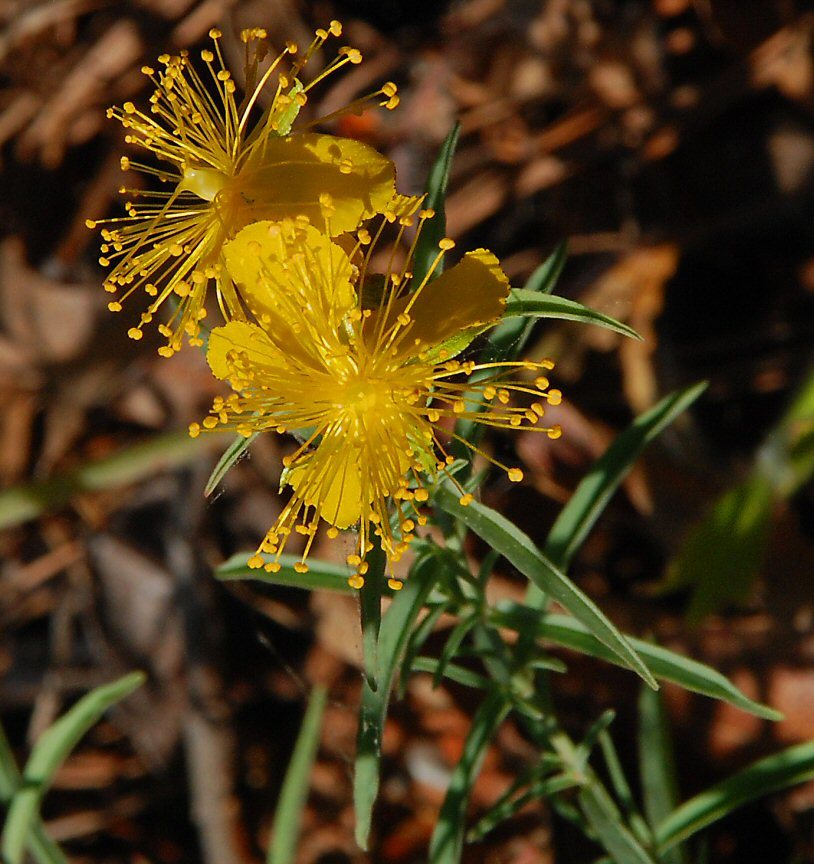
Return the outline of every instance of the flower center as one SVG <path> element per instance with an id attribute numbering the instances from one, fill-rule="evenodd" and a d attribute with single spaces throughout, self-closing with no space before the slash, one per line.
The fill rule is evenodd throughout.
<path id="1" fill-rule="evenodd" d="M 357 416 L 373 413 L 377 408 L 381 409 L 388 400 L 389 390 L 380 381 L 362 380 L 357 379 L 348 383 L 342 396 L 341 401 L 346 409 L 350 410 Z"/>

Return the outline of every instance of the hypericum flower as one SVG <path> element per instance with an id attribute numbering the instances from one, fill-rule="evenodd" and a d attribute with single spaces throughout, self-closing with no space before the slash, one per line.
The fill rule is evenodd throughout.
<path id="1" fill-rule="evenodd" d="M 457 265 L 429 281 L 451 241 L 444 238 L 430 272 L 416 285 L 411 273 L 414 242 L 403 266 L 390 268 L 382 277 L 367 273 L 376 239 L 360 229 L 355 246 L 343 248 L 303 221 L 253 223 L 225 246 L 225 263 L 247 298 L 258 324 L 235 320 L 211 331 L 207 358 L 215 377 L 229 381 L 234 393 L 215 400 L 209 416 L 189 428 L 194 437 L 204 429 L 233 428 L 246 437 L 263 430 L 297 433 L 302 444 L 284 459 L 283 482 L 293 489 L 291 497 L 248 565 L 273 572 L 281 568 L 278 559 L 292 530 L 307 537 L 297 571 L 307 572 L 306 559 L 322 519 L 329 537 L 358 524 L 358 546 L 347 562 L 356 569 L 348 583 L 357 588 L 363 584 L 374 533 L 392 563 L 406 550 L 417 526 L 426 523 L 419 506 L 430 497 L 427 487 L 455 461 L 447 451 L 451 420 L 466 419 L 500 429 L 528 428 L 559 438 L 559 426 L 543 427 L 544 403 L 557 404 L 562 397 L 541 373 L 554 367 L 551 360 L 483 363 L 453 359 L 450 354 L 502 315 L 510 286 L 494 255 L 482 249 L 467 253 Z M 519 468 L 506 466 L 464 441 L 517 482 L 524 476 Z M 398 240 L 413 219 L 403 215 Z M 520 372 L 538 375 L 528 382 L 513 376 Z M 371 294 L 379 298 L 375 308 L 364 308 Z M 522 394 L 524 406 L 513 405 L 512 394 Z M 433 211 L 419 212 L 419 228 Z M 401 586 L 390 570 L 390 587 Z M 473 499 L 461 489 L 462 504 Z M 386 212 L 382 224 L 397 217 Z"/>
<path id="2" fill-rule="evenodd" d="M 141 289 L 153 299 L 129 335 L 137 340 L 160 306 L 173 295 L 178 303 L 170 321 L 158 327 L 169 343 L 158 352 L 168 357 L 179 348 L 185 333 L 196 345 L 209 281 L 216 280 L 219 305 L 226 320 L 244 318 L 241 301 L 221 262 L 222 245 L 252 221 L 302 217 L 321 218 L 320 195 L 330 194 L 335 209 L 326 229 L 333 235 L 353 230 L 365 219 L 384 210 L 395 194 L 393 163 L 365 144 L 344 138 L 290 129 L 313 86 L 343 66 L 362 62 L 358 49 L 340 47 L 337 58 L 307 85 L 297 76 L 328 37 L 341 35 L 341 23 L 332 21 L 328 30 L 319 29 L 303 56 L 292 42 L 260 73 L 260 64 L 267 51 L 265 30 L 245 30 L 247 95 L 239 104 L 234 82 L 223 61 L 217 30 L 209 31 L 215 47 L 200 54 L 207 69 L 202 77 L 189 60 L 188 52 L 158 57 L 162 69 L 142 68 L 156 86 L 146 113 L 130 102 L 107 112 L 129 130 L 125 140 L 150 152 L 165 166 L 155 167 L 122 158 L 122 168 L 149 174 L 173 186 L 172 191 L 119 190 L 129 195 L 126 217 L 86 222 L 90 228 L 102 224 L 102 266 L 112 266 L 104 288 L 115 296 L 108 305 L 111 311 L 121 311 L 123 300 Z M 313 123 L 358 110 L 372 98 L 390 110 L 398 104 L 395 84 L 387 83 L 379 90 Z M 276 71 L 276 84 L 270 104 L 254 126 L 249 118 Z M 278 69 L 287 57 L 291 65 L 286 71 Z"/>

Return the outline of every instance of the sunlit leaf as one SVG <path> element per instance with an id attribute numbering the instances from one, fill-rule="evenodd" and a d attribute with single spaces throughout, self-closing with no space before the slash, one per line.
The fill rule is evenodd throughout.
<path id="1" fill-rule="evenodd" d="M 505 308 L 505 317 L 521 316 L 558 319 L 596 325 L 635 339 L 641 339 L 635 330 L 611 317 L 582 305 L 576 301 L 554 295 L 549 295 L 525 289 L 512 289 Z"/>
<path id="2" fill-rule="evenodd" d="M 628 641 L 656 678 L 678 684 L 685 689 L 727 702 L 747 712 L 764 719 L 777 721 L 784 717 L 780 712 L 749 699 L 718 671 L 708 666 L 651 643 L 628 636 Z M 531 634 L 567 648 L 620 665 L 626 666 L 612 650 L 591 633 L 585 625 L 568 616 L 548 614 L 541 618 L 538 613 L 518 604 L 502 603 L 493 614 L 494 623 L 498 626 L 509 627 L 522 633 Z"/>
<path id="3" fill-rule="evenodd" d="M 497 550 L 513 565 L 543 591 L 557 601 L 581 622 L 626 665 L 637 673 L 651 686 L 658 687 L 650 672 L 627 641 L 594 603 L 539 551 L 531 539 L 515 525 L 494 510 L 478 502 L 462 505 L 456 490 L 447 482 L 436 491 L 434 500 L 438 505 L 465 524 L 492 548 Z"/>

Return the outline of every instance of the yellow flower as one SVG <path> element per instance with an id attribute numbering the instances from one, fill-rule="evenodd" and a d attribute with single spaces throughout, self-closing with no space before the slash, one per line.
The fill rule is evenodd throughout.
<path id="1" fill-rule="evenodd" d="M 169 322 L 158 327 L 169 343 L 158 352 L 169 356 L 180 347 L 185 332 L 196 345 L 209 282 L 216 279 L 219 306 L 226 320 L 245 318 L 241 300 L 222 264 L 222 245 L 250 222 L 305 216 L 313 220 L 322 216 L 319 197 L 329 193 L 335 206 L 325 230 L 334 235 L 353 230 L 366 218 L 383 211 L 394 196 L 394 165 L 369 146 L 352 140 L 300 130 L 290 135 L 292 124 L 314 85 L 343 66 L 361 62 L 361 53 L 347 46 L 309 85 L 298 78 L 302 68 L 330 35 L 340 36 L 342 26 L 334 20 L 328 30 L 317 30 L 315 38 L 303 56 L 292 42 L 260 74 L 260 65 L 266 51 L 266 32 L 256 29 L 242 32 L 246 48 L 247 97 L 238 104 L 235 83 L 225 66 L 219 44 L 220 31 L 210 30 L 214 50 L 203 50 L 204 75 L 198 73 L 187 54 L 159 56 L 160 72 L 146 66 L 142 70 L 156 84 L 148 113 L 128 102 L 107 112 L 127 129 L 126 141 L 157 156 L 159 168 L 122 158 L 122 168 L 146 173 L 171 186 L 173 191 L 120 190 L 129 195 L 126 217 L 86 223 L 91 227 L 102 224 L 101 265 L 112 267 L 104 286 L 114 297 L 109 304 L 110 311 L 120 311 L 125 298 L 142 289 L 152 299 L 137 326 L 130 329 L 129 336 L 140 340 L 143 328 L 167 299 L 173 296 L 177 304 Z M 370 98 L 391 109 L 398 103 L 395 84 L 387 83 L 379 90 L 316 122 L 362 108 Z M 249 119 L 276 72 L 271 102 L 253 128 Z M 287 57 L 291 65 L 285 73 L 278 68 Z"/>
<path id="2" fill-rule="evenodd" d="M 455 244 L 444 239 L 429 275 L 418 284 L 411 284 L 412 246 L 402 267 L 393 265 L 383 277 L 367 272 L 375 242 L 364 228 L 358 232 L 356 245 L 343 248 L 303 220 L 253 223 L 224 247 L 226 263 L 259 323 L 234 321 L 211 331 L 207 359 L 215 376 L 228 381 L 235 392 L 214 402 L 210 416 L 189 428 L 193 437 L 203 429 L 234 428 L 245 437 L 263 430 L 297 433 L 302 444 L 284 460 L 283 482 L 292 488 L 291 497 L 249 563 L 273 572 L 292 530 L 307 537 L 298 571 L 307 572 L 306 559 L 322 519 L 330 536 L 358 524 L 358 548 L 347 560 L 356 570 L 349 581 L 354 588 L 363 585 L 372 533 L 378 536 L 390 562 L 398 560 L 425 519 L 419 508 L 428 498 L 428 486 L 454 462 L 445 447 L 453 420 L 467 419 L 501 429 L 529 428 L 559 438 L 559 426 L 543 427 L 544 403 L 557 404 L 561 397 L 540 373 L 553 367 L 552 361 L 478 363 L 454 359 L 450 354 L 501 317 L 510 286 L 494 255 L 483 248 L 466 254 L 458 265 L 429 281 L 444 252 Z M 518 482 L 523 473 L 483 454 Z M 379 299 L 375 309 L 365 308 L 363 298 L 374 293 Z M 538 376 L 529 382 L 511 376 L 528 370 Z M 402 215 L 398 243 L 413 218 Z M 513 393 L 523 396 L 523 407 L 512 404 Z M 419 213 L 419 227 L 431 214 L 428 210 Z M 396 213 L 388 212 L 381 222 L 395 221 Z M 390 573 L 391 588 L 401 585 Z M 464 505 L 472 499 L 461 490 Z"/>

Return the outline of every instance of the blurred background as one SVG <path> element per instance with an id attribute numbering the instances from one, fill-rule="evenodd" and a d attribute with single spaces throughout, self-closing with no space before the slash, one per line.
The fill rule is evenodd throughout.
<path id="1" fill-rule="evenodd" d="M 391 79 L 400 85 L 401 107 L 343 118 L 330 131 L 370 142 L 396 161 L 400 192 L 419 193 L 438 148 L 456 120 L 462 124 L 447 206 L 448 232 L 463 250 L 486 246 L 498 254 L 516 287 L 565 239 L 570 255 L 557 292 L 630 323 L 645 339 L 640 343 L 563 322 L 538 324 L 529 354 L 554 357 L 564 437 L 494 436 L 488 446 L 526 468 L 521 488 L 495 478 L 485 498 L 541 541 L 569 493 L 619 429 L 669 391 L 707 378 L 703 399 L 649 450 L 587 543 L 571 574 L 620 626 L 712 664 L 750 694 L 783 710 L 786 720 L 773 726 L 727 706 L 665 687 L 684 797 L 757 757 L 814 736 L 814 464 L 810 431 L 814 397 L 814 10 L 795 0 L 512 0 L 297 2 L 293 0 L 0 0 L 0 406 L 0 707 L 5 728 L 21 760 L 31 743 L 80 692 L 136 667 L 149 671 L 150 683 L 93 730 L 60 773 L 43 811 L 50 831 L 77 862 L 260 862 L 276 798 L 311 685 L 325 683 L 330 695 L 299 859 L 302 864 L 420 863 L 475 705 L 471 692 L 414 676 L 387 726 L 382 790 L 369 856 L 354 847 L 350 779 L 360 681 L 361 644 L 355 600 L 243 583 L 219 584 L 210 574 L 226 556 L 254 547 L 278 512 L 279 460 L 287 442 L 263 437 L 209 500 L 202 489 L 227 438 L 187 439 L 186 430 L 219 391 L 199 353 L 189 348 L 167 361 L 124 335 L 139 312 L 107 313 L 95 234 L 83 223 L 119 213 L 120 157 L 128 152 L 120 125 L 104 118 L 106 106 L 149 97 L 140 68 L 162 52 L 205 47 L 210 26 L 222 28 L 224 52 L 238 80 L 242 70 L 241 28 L 262 25 L 274 44 L 309 41 L 311 31 L 337 16 L 366 60 L 315 93 L 313 111 L 323 114 Z M 732 816 L 711 834 L 709 862 L 814 862 L 814 787 L 803 786 Z M 634 765 L 636 682 L 631 674 L 568 656 L 570 672 L 554 679 L 566 725 L 582 734 L 603 708 L 617 708 L 616 736 Z M 465 854 L 465 862 L 581 864 L 595 856 L 588 844 L 536 805 Z M 535 751 L 509 721 L 494 743 L 472 798 L 475 813 L 493 802 Z M 504 564 L 491 582 L 495 596 L 521 597 L 522 581 Z M 335 543 L 316 553 L 341 560 L 347 550 Z"/>

